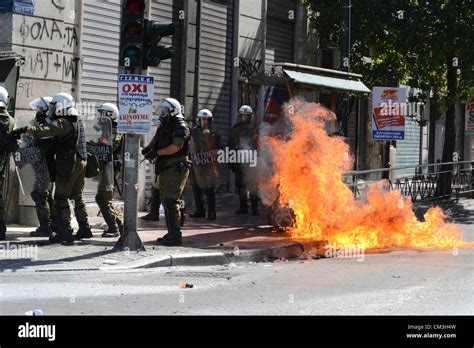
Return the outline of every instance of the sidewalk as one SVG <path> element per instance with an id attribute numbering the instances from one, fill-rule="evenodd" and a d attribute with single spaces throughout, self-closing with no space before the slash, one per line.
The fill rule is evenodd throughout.
<path id="1" fill-rule="evenodd" d="M 219 195 L 218 200 L 218 218 L 214 221 L 188 218 L 191 211 L 187 211 L 185 225 L 182 229 L 183 237 L 183 245 L 179 247 L 166 247 L 155 245 L 156 239 L 167 233 L 163 214 L 160 222 L 149 222 L 138 219 L 138 232 L 147 250 L 142 252 L 122 251 L 116 252 L 112 250 L 118 238 L 101 238 L 103 218 L 94 214 L 88 218 L 93 229 L 94 238 L 75 242 L 75 246 L 47 245 L 47 238 L 33 238 L 28 235 L 35 227 L 8 225 L 7 240 L 0 242 L 0 247 L 22 246 L 25 257 L 0 257 L 0 271 L 6 272 L 26 270 L 39 272 L 72 270 L 129 269 L 181 265 L 208 265 L 250 261 L 257 262 L 282 258 L 286 259 L 301 254 L 303 247 L 283 233 L 272 232 L 272 227 L 267 225 L 267 211 L 261 207 L 260 216 L 233 214 L 238 206 L 238 198 L 233 195 Z M 138 213 L 141 217 L 147 213 Z M 74 219 L 73 227 L 77 230 Z"/>
<path id="2" fill-rule="evenodd" d="M 0 251 L 8 246 L 20 246 L 29 249 L 23 249 L 25 256 L 7 257 L 0 255 L 0 272 L 32 271 L 39 272 L 77 270 L 126 270 L 155 267 L 220 265 L 241 262 L 253 262 L 272 261 L 280 259 L 284 260 L 294 257 L 324 257 L 324 247 L 322 242 L 290 239 L 284 232 L 274 232 L 272 226 L 267 225 L 267 211 L 262 207 L 260 216 L 244 215 L 235 215 L 234 212 L 238 205 L 237 197 L 229 195 L 219 197 L 218 206 L 218 219 L 213 222 L 203 219 L 190 219 L 188 210 L 183 233 L 183 245 L 179 247 L 166 247 L 155 245 L 156 239 L 166 233 L 164 217 L 158 222 L 148 222 L 138 219 L 138 232 L 147 250 L 142 252 L 120 251 L 116 252 L 112 250 L 118 238 L 101 238 L 103 218 L 95 216 L 90 217 L 90 222 L 93 228 L 94 238 L 76 242 L 74 246 L 48 245 L 46 238 L 29 238 L 29 233 L 34 227 L 16 226 L 8 226 L 7 240 L 0 243 Z M 458 202 L 448 201 L 435 203 L 442 206 L 450 221 L 460 224 L 466 232 L 465 240 L 474 240 L 474 199 L 462 199 Z M 414 208 L 419 218 L 433 203 L 417 203 Z"/>

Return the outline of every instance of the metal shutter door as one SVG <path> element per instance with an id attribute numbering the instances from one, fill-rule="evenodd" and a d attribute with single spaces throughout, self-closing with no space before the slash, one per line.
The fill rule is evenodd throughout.
<path id="1" fill-rule="evenodd" d="M 223 1 L 206 1 L 202 3 L 201 30 L 200 72 L 199 87 L 199 108 L 206 108 L 211 110 L 214 115 L 214 123 L 218 128 L 225 142 L 229 131 L 231 110 L 231 98 L 232 50 L 233 32 L 232 34 L 233 22 L 233 2 L 229 0 Z"/>
<path id="2" fill-rule="evenodd" d="M 290 18 L 291 10 L 293 15 L 296 16 L 296 5 L 294 1 L 282 0 L 268 0 L 267 21 L 267 27 L 265 55 L 265 60 L 267 64 L 278 62 L 293 62 L 294 29 L 295 23 L 294 17 Z"/>
<path id="3" fill-rule="evenodd" d="M 110 0 L 106 2 L 94 0 L 86 0 L 84 4 L 84 10 L 82 40 L 82 56 L 83 62 L 81 80 L 81 98 L 90 101 L 109 101 L 116 102 L 117 96 L 117 86 L 118 58 L 120 39 L 120 0 Z"/>
<path id="4" fill-rule="evenodd" d="M 87 107 L 84 116 L 95 115 L 95 107 L 104 102 L 111 102 L 116 103 L 117 99 L 117 87 L 118 59 L 120 40 L 120 0 L 99 1 L 95 0 L 85 0 L 82 33 L 82 55 L 81 94 L 81 102 L 86 103 Z M 97 182 L 90 179 L 86 179 L 84 191 L 84 199 L 86 203 L 90 203 L 95 202 L 95 197 L 97 189 Z"/>

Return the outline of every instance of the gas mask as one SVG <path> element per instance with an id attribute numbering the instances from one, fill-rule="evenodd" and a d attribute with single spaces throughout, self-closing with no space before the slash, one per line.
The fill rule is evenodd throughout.
<path id="1" fill-rule="evenodd" d="M 158 117 L 156 117 L 152 119 L 152 123 L 159 128 L 167 121 L 170 116 L 171 111 L 170 108 L 169 108 L 165 106 L 161 106 L 158 111 Z"/>
<path id="2" fill-rule="evenodd" d="M 240 122 L 244 124 L 250 124 L 250 123 L 252 119 L 252 114 L 244 113 L 242 113 L 238 115 Z"/>
<path id="3" fill-rule="evenodd" d="M 212 125 L 212 118 L 208 118 L 198 117 L 197 121 L 197 125 L 201 128 L 203 129 L 203 134 L 210 134 L 210 129 Z"/>

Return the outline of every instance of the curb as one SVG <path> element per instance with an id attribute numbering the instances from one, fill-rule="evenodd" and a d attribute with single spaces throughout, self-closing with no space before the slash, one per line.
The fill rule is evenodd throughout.
<path id="1" fill-rule="evenodd" d="M 254 263 L 269 262 L 280 259 L 286 260 L 299 257 L 309 250 L 316 250 L 315 258 L 324 258 L 324 252 L 321 248 L 323 242 L 301 242 L 282 246 L 253 250 L 236 251 L 230 252 L 196 253 L 178 256 L 168 255 L 169 256 L 152 257 L 145 259 L 130 262 L 124 265 L 112 266 L 103 266 L 98 269 L 104 270 L 122 270 L 143 269 L 163 267 L 186 266 L 209 266 L 224 265 L 233 263 L 256 262 Z"/>

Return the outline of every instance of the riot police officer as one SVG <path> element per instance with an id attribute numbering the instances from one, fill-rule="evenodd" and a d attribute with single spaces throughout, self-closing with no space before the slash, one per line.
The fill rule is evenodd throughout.
<path id="1" fill-rule="evenodd" d="M 69 93 L 59 93 L 53 97 L 50 107 L 50 114 L 54 116 L 54 121 L 49 124 L 41 125 L 24 129 L 38 139 L 54 136 L 57 137 L 56 156 L 56 165 L 57 173 L 54 199 L 58 217 L 58 228 L 55 236 L 50 238 L 50 243 L 61 243 L 65 245 L 74 245 L 73 239 L 91 238 L 93 236 L 91 231 L 83 198 L 83 192 L 87 158 L 84 125 L 75 107 L 75 101 Z M 68 199 L 73 200 L 75 215 L 80 228 L 74 238 L 71 223 L 71 214 Z"/>
<path id="2" fill-rule="evenodd" d="M 50 181 L 48 189 L 42 190 L 35 189 L 30 195 L 35 203 L 37 216 L 40 226 L 34 231 L 30 233 L 30 236 L 35 237 L 50 237 L 55 227 L 57 215 L 52 194 L 55 178 L 56 171 L 55 160 L 55 138 L 53 137 L 36 140 L 36 144 L 44 154 L 48 170 Z M 36 112 L 35 121 L 35 125 L 46 125 L 50 119 L 47 114 L 52 98 L 50 97 L 41 97 L 31 102 L 30 105 Z"/>
<path id="3" fill-rule="evenodd" d="M 252 122 L 253 118 L 253 111 L 251 107 L 247 105 L 240 106 L 238 113 L 238 122 L 231 128 L 228 145 L 230 150 L 257 150 L 257 136 Z M 253 185 L 250 184 L 251 175 L 249 175 L 249 165 L 243 163 L 229 164 L 230 169 L 235 173 L 235 179 L 239 197 L 240 206 L 236 213 L 239 214 L 247 214 L 248 210 L 247 193 L 249 192 L 250 196 L 252 213 L 254 215 L 259 215 L 259 200 L 255 184 L 256 180 L 252 180 Z"/>
<path id="4" fill-rule="evenodd" d="M 197 119 L 197 124 L 192 130 L 190 145 L 190 150 L 191 160 L 193 165 L 190 177 L 190 184 L 192 185 L 196 211 L 189 216 L 196 218 L 204 218 L 206 215 L 204 206 L 203 191 L 206 192 L 208 213 L 207 220 L 216 220 L 216 188 L 219 182 L 219 165 L 217 161 L 218 151 L 221 147 L 221 138 L 217 131 L 213 128 L 212 124 L 213 116 L 211 111 L 207 109 L 203 109 L 198 112 Z"/>
<path id="5" fill-rule="evenodd" d="M 9 102 L 9 95 L 7 91 L 4 87 L 0 86 L 0 240 L 5 240 L 6 229 L 5 220 L 5 215 L 3 199 L 3 185 L 5 170 L 8 166 L 8 162 L 10 157 L 10 154 L 13 150 L 13 139 L 11 136 L 14 124 L 14 119 L 8 113 L 7 109 Z"/>
<path id="6" fill-rule="evenodd" d="M 107 167 L 101 163 L 99 167 L 100 172 L 99 177 L 98 190 L 95 199 L 108 228 L 102 235 L 102 237 L 115 237 L 123 232 L 123 227 L 120 213 L 112 206 L 112 201 L 114 194 L 114 180 L 115 170 L 120 169 L 116 167 L 116 161 L 113 161 L 114 167 L 112 173 L 106 173 Z M 116 120 L 119 114 L 117 106 L 111 103 L 103 103 L 97 110 L 100 116 L 110 117 L 112 128 L 112 154 L 116 155 L 120 153 L 122 144 L 122 135 L 117 130 L 117 124 Z"/>
<path id="7" fill-rule="evenodd" d="M 159 109 L 159 117 L 153 120 L 158 127 L 155 135 L 151 142 L 142 150 L 142 154 L 149 160 L 155 160 L 155 173 L 158 177 L 161 200 L 164 204 L 168 233 L 162 238 L 158 238 L 157 242 L 162 245 L 167 246 L 174 246 L 181 245 L 181 224 L 182 204 L 181 199 L 189 173 L 188 145 L 191 131 L 184 118 L 181 112 L 181 105 L 175 98 L 166 98 L 160 102 Z"/>

